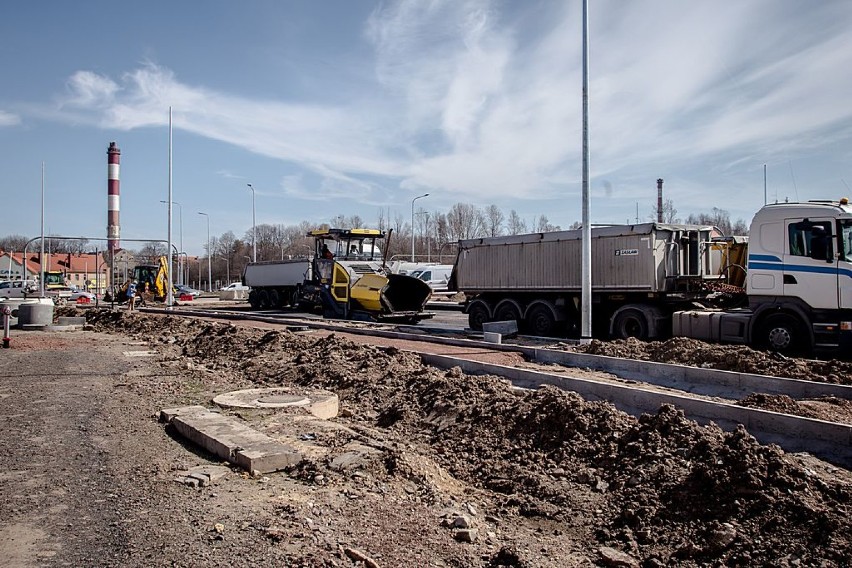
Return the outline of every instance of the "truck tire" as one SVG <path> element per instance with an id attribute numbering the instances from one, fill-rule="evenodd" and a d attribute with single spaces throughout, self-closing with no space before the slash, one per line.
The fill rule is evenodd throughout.
<path id="1" fill-rule="evenodd" d="M 797 318 L 791 315 L 783 313 L 777 313 L 768 316 L 760 326 L 759 344 L 769 350 L 784 354 L 797 354 L 806 350 L 806 344 L 805 335 L 801 324 Z"/>
<path id="2" fill-rule="evenodd" d="M 257 290 L 252 290 L 249 294 L 248 301 L 252 309 L 256 310 L 260 308 L 259 293 Z"/>
<path id="3" fill-rule="evenodd" d="M 621 339 L 636 338 L 645 341 L 649 339 L 649 326 L 645 314 L 639 308 L 629 308 L 618 312 L 613 323 L 613 339 Z"/>
<path id="4" fill-rule="evenodd" d="M 526 327 L 530 334 L 538 336 L 552 336 L 556 330 L 557 322 L 551 309 L 547 305 L 539 304 L 531 308 L 527 314 L 526 319 Z"/>
<path id="5" fill-rule="evenodd" d="M 264 290 L 260 290 L 258 294 L 258 303 L 259 309 L 268 309 L 270 305 L 270 300 L 268 291 Z"/>
<path id="6" fill-rule="evenodd" d="M 476 331 L 481 331 L 483 328 L 483 324 L 489 321 L 490 315 L 488 307 L 482 302 L 476 302 L 470 306 L 468 312 L 470 329 Z"/>
<path id="7" fill-rule="evenodd" d="M 517 321 L 519 326 L 523 323 L 521 313 L 517 305 L 512 301 L 504 301 L 499 304 L 495 310 L 494 319 L 496 321 Z"/>
<path id="8" fill-rule="evenodd" d="M 277 290 L 274 289 L 269 292 L 269 306 L 274 309 L 279 308 L 281 300 L 279 293 Z"/>

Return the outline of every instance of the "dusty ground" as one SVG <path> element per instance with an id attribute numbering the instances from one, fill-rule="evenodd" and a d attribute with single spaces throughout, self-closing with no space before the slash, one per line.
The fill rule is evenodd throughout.
<path id="1" fill-rule="evenodd" d="M 730 433 L 695 425 L 670 406 L 637 420 L 603 403 L 591 403 L 552 388 L 520 392 L 498 377 L 476 377 L 424 367 L 413 353 L 327 336 L 252 329 L 169 317 L 90 311 L 95 331 L 66 334 L 25 333 L 15 338 L 15 348 L 0 354 L 0 398 L 3 402 L 3 446 L 14 450 L 0 455 L 0 506 L 12 514 L 0 516 L 0 554 L 25 566 L 230 566 L 236 564 L 302 566 L 700 566 L 711 565 L 844 566 L 852 563 L 850 504 L 852 477 L 848 471 L 758 444 L 744 431 Z M 158 409 L 181 404 L 203 404 L 222 391 L 264 385 L 295 385 L 332 390 L 340 396 L 342 413 L 325 427 L 299 433 L 318 450 L 293 470 L 255 479 L 234 470 L 212 487 L 194 488 L 173 481 L 177 473 L 211 459 L 169 435 L 154 417 Z M 372 448 L 371 457 L 350 468 L 336 468 L 334 458 L 355 445 Z M 241 413 L 254 426 L 273 434 L 283 427 L 273 413 Z M 122 351 L 147 348 L 149 340 L 160 356 L 142 359 L 124 357 Z M 742 403 L 785 404 L 785 400 L 763 400 Z"/>

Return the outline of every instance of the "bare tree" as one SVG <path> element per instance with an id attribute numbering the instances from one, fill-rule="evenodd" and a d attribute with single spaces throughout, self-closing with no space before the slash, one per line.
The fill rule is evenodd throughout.
<path id="1" fill-rule="evenodd" d="M 535 232 L 552 232 L 561 230 L 559 226 L 551 224 L 546 216 L 542 214 L 537 219 L 535 223 Z"/>
<path id="2" fill-rule="evenodd" d="M 0 250 L 9 251 L 22 251 L 25 245 L 29 239 L 22 235 L 15 234 L 0 238 Z"/>
<path id="3" fill-rule="evenodd" d="M 453 205 L 446 216 L 447 226 L 447 236 L 449 241 L 486 236 L 485 219 L 481 211 L 473 205 L 458 203 Z"/>
<path id="4" fill-rule="evenodd" d="M 714 207 L 710 213 L 690 214 L 687 218 L 686 222 L 690 224 L 709 225 L 717 227 L 727 236 L 747 234 L 747 227 L 745 223 L 742 219 L 738 219 L 735 223 L 731 223 L 729 211 Z"/>
<path id="5" fill-rule="evenodd" d="M 159 257 L 166 255 L 166 244 L 152 241 L 144 244 L 135 255 L 138 264 L 157 264 Z"/>
<path id="6" fill-rule="evenodd" d="M 516 235 L 526 233 L 527 231 L 526 223 L 521 218 L 518 214 L 516 210 L 511 210 L 509 216 L 507 223 L 507 230 L 508 234 L 512 235 Z"/>
<path id="7" fill-rule="evenodd" d="M 677 217 L 677 209 L 675 208 L 671 199 L 665 199 L 663 203 L 663 208 L 662 215 L 663 223 L 677 223 L 680 221 Z M 655 203 L 649 218 L 652 222 L 658 220 L 658 209 Z"/>
<path id="8" fill-rule="evenodd" d="M 496 205 L 492 204 L 487 207 L 485 211 L 486 227 L 489 236 L 493 237 L 502 235 L 504 230 L 503 225 L 506 216 L 503 213 Z"/>

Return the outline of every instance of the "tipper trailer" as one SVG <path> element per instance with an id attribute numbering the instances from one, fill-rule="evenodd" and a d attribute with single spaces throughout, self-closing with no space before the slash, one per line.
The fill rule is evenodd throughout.
<path id="1" fill-rule="evenodd" d="M 416 322 L 434 315 L 423 310 L 431 292 L 428 284 L 416 278 L 390 273 L 382 256 L 379 244 L 386 234 L 374 229 L 322 229 L 309 232 L 307 236 L 313 238 L 315 247 L 311 258 L 259 262 L 248 264 L 243 275 L 243 283 L 251 288 L 249 302 L 253 309 L 281 308 L 287 306 L 310 312 L 321 311 L 325 317 L 353 319 Z"/>
<path id="2" fill-rule="evenodd" d="M 652 223 L 592 228 L 592 333 L 594 337 L 655 339 L 681 335 L 706 340 L 745 343 L 784 352 L 835 351 L 852 347 L 852 209 L 845 198 L 836 202 L 781 203 L 764 206 L 754 217 L 747 238 L 724 237 L 715 227 Z M 470 328 L 478 331 L 486 321 L 515 320 L 530 333 L 538 335 L 577 335 L 580 327 L 582 261 L 581 230 L 462 240 L 449 287 L 465 293 Z"/>

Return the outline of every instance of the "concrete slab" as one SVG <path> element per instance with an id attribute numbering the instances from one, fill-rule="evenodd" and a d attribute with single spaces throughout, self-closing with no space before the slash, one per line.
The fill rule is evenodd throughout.
<path id="1" fill-rule="evenodd" d="M 81 326 L 86 324 L 86 318 L 78 316 L 59 316 L 57 319 L 57 324 L 61 326 L 68 325 L 72 325 Z"/>
<path id="2" fill-rule="evenodd" d="M 498 333 L 505 337 L 513 337 L 517 335 L 518 331 L 517 320 L 511 320 L 509 321 L 487 322 L 482 324 L 483 332 Z"/>
<path id="3" fill-rule="evenodd" d="M 293 448 L 285 445 L 247 426 L 234 418 L 196 406 L 165 409 L 160 412 L 161 419 L 166 420 L 184 437 L 209 451 L 215 455 L 251 472 L 256 471 L 267 473 L 277 471 L 296 464 L 302 459 L 301 454 Z"/>
<path id="4" fill-rule="evenodd" d="M 483 340 L 488 343 L 498 344 L 502 344 L 502 334 L 497 332 L 483 332 Z"/>

